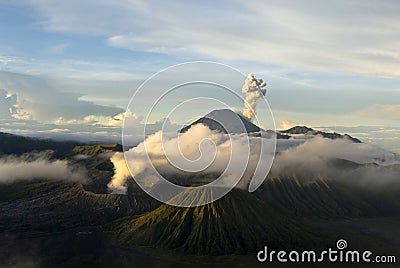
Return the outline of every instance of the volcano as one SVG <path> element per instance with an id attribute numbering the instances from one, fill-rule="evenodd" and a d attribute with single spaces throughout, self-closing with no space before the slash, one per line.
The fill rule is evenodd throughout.
<path id="1" fill-rule="evenodd" d="M 213 130 L 227 134 L 241 134 L 246 133 L 252 136 L 260 135 L 260 132 L 264 131 L 269 134 L 275 135 L 276 139 L 289 139 L 300 135 L 304 137 L 319 136 L 330 139 L 347 139 L 355 143 L 362 143 L 362 141 L 347 134 L 331 133 L 320 131 L 304 126 L 296 126 L 286 130 L 276 131 L 263 129 L 251 122 L 240 114 L 236 113 L 229 109 L 218 109 L 220 110 L 215 110 L 200 118 L 188 125 L 182 128 L 179 132 L 184 133 L 193 126 L 197 124 L 202 124 Z"/>
<path id="2" fill-rule="evenodd" d="M 262 129 L 245 118 L 241 115 L 236 113 L 229 109 L 222 109 L 218 110 L 215 110 L 202 117 L 189 125 L 181 129 L 179 133 L 184 133 L 192 126 L 200 123 L 205 125 L 211 129 L 211 130 L 215 130 L 223 133 L 227 133 L 231 134 L 260 132 Z"/>
<path id="3" fill-rule="evenodd" d="M 234 189 L 229 194 L 214 202 L 206 205 L 195 207 L 177 207 L 164 204 L 156 210 L 139 217 L 127 217 L 116 223 L 111 230 L 113 238 L 120 244 L 128 247 L 143 246 L 154 246 L 189 254 L 212 255 L 219 255 L 239 253 L 255 252 L 266 245 L 272 248 L 287 248 L 315 246 L 321 235 L 311 232 L 310 228 L 290 218 L 280 210 L 257 200 L 254 196 L 240 189 Z M 200 196 L 212 194 L 198 191 L 212 191 L 208 189 L 202 190 L 193 189 L 182 193 L 175 197 L 183 201 L 193 195 Z"/>

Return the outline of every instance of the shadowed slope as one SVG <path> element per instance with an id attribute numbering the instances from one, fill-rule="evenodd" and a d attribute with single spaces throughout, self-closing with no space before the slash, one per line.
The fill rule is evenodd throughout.
<path id="1" fill-rule="evenodd" d="M 267 245 L 272 248 L 292 248 L 308 246 L 315 243 L 318 239 L 308 228 L 286 217 L 286 215 L 278 210 L 262 204 L 250 194 L 244 191 L 235 189 L 219 200 L 203 206 L 189 208 L 164 205 L 153 211 L 137 218 L 127 217 L 118 222 L 111 231 L 115 240 L 126 246 L 160 246 L 167 249 L 172 249 L 191 254 L 223 254 L 255 252 Z M 175 197 L 184 199 L 193 194 L 203 196 L 211 193 L 199 193 L 199 190 L 192 190 Z"/>
<path id="2" fill-rule="evenodd" d="M 219 110 L 215 110 L 211 112 L 187 126 L 181 129 L 179 133 L 184 133 L 192 126 L 201 123 L 208 127 L 212 130 L 216 130 L 223 133 L 243 133 L 259 132 L 261 129 L 257 126 L 242 116 L 242 115 L 238 114 L 231 110 L 227 109 L 223 109 Z"/>

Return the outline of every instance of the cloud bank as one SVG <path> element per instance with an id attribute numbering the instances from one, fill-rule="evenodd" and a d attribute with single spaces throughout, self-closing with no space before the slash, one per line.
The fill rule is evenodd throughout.
<path id="1" fill-rule="evenodd" d="M 221 180 L 221 184 L 230 183 L 238 174 L 247 173 L 250 165 L 254 171 L 259 151 L 255 149 L 257 144 L 257 138 L 250 138 L 245 135 L 228 135 L 212 131 L 207 127 L 201 124 L 196 124 L 186 132 L 178 136 L 170 135 L 172 136 L 164 135 L 159 132 L 149 136 L 146 140 L 130 150 L 126 152 L 124 157 L 122 153 L 116 153 L 111 158 L 111 162 L 114 164 L 115 174 L 108 186 L 111 192 L 116 193 L 126 193 L 126 181 L 131 175 L 125 162 L 125 158 L 129 161 L 132 174 L 136 180 L 142 180 L 150 189 L 157 181 L 157 174 L 150 166 L 154 166 L 157 172 L 164 176 L 171 176 L 175 175 L 184 181 L 195 174 L 198 176 L 210 176 L 215 179 L 222 174 Z M 236 157 L 231 157 L 233 151 Z M 250 141 L 250 148 L 247 146 Z"/>
<path id="2" fill-rule="evenodd" d="M 296 175 L 305 183 L 321 177 L 328 180 L 344 182 L 365 187 L 384 185 L 400 181 L 400 156 L 389 152 L 378 147 L 366 144 L 356 144 L 347 139 L 339 140 L 333 140 L 317 136 L 313 138 L 289 140 L 278 140 L 278 150 L 269 176 L 290 178 Z M 178 178 L 189 179 L 190 175 L 169 164 L 168 159 L 181 167 L 185 167 L 185 163 L 180 157 L 182 153 L 187 158 L 193 160 L 201 159 L 199 166 L 206 166 L 210 159 L 203 156 L 212 156 L 216 151 L 215 158 L 208 167 L 195 174 L 206 177 L 212 174 L 222 174 L 230 161 L 236 161 L 239 155 L 235 153 L 231 159 L 231 144 L 239 144 L 239 153 L 245 155 L 248 137 L 250 144 L 249 161 L 244 171 L 237 162 L 233 165 L 238 168 L 230 171 L 242 174 L 242 179 L 237 187 L 246 188 L 253 174 L 260 155 L 260 138 L 254 137 L 250 138 L 245 135 L 233 135 L 234 139 L 230 140 L 228 135 L 213 132 L 203 125 L 197 124 L 179 137 L 163 137 L 160 132 L 150 136 L 136 147 L 126 152 L 127 161 L 131 161 L 131 172 L 134 177 L 145 182 L 149 188 L 154 186 L 156 174 L 151 170 L 146 153 L 146 147 L 152 163 L 160 174 L 167 175 L 175 174 Z M 126 181 L 132 176 L 126 165 L 124 155 L 119 152 L 110 157 L 116 171 L 109 185 L 110 192 L 122 194 L 127 192 Z M 164 149 L 167 153 L 169 159 L 165 157 Z M 162 139 L 166 139 L 163 147 Z"/>
<path id="3" fill-rule="evenodd" d="M 232 55 L 237 59 L 249 61 L 264 62 L 323 71 L 336 71 L 396 77 L 400 76 L 398 65 L 399 55 L 399 17 L 400 5 L 398 1 L 375 2 L 371 1 L 336 1 L 325 3 L 314 1 L 259 1 L 255 4 L 250 4 L 246 1 L 224 1 L 212 6 L 212 12 L 209 6 L 195 2 L 167 1 L 133 1 L 125 0 L 116 2 L 96 1 L 64 1 L 37 0 L 29 1 L 39 18 L 38 25 L 47 31 L 61 33 L 76 33 L 102 36 L 112 46 L 134 50 L 175 55 L 205 55 L 212 58 L 232 60 Z M 91 10 L 89 17 L 86 10 Z"/>
<path id="4" fill-rule="evenodd" d="M 294 174 L 305 182 L 321 177 L 327 180 L 343 182 L 365 187 L 383 186 L 389 183 L 400 182 L 400 156 L 373 145 L 362 143 L 360 144 L 354 143 L 346 139 L 341 140 L 339 139 L 333 140 L 317 136 L 311 139 L 305 140 L 301 143 L 294 144 L 294 146 L 288 146 L 276 155 L 270 174 L 273 177 L 292 177 Z M 285 143 L 295 142 L 294 141 L 281 141 Z"/>
<path id="5" fill-rule="evenodd" d="M 86 170 L 80 167 L 72 167 L 69 162 L 65 160 L 50 159 L 51 153 L 46 151 L 45 152 L 25 154 L 21 156 L 5 156 L 0 159 L 0 184 L 12 183 L 18 181 L 28 181 L 36 179 L 42 179 L 60 181 L 85 182 L 87 177 Z"/>
<path id="6" fill-rule="evenodd" d="M 65 121 L 71 120 L 82 119 L 89 116 L 96 117 L 111 117 L 125 111 L 121 108 L 99 105 L 92 102 L 81 100 L 82 95 L 77 93 L 62 92 L 55 88 L 45 79 L 33 76 L 0 71 L 0 97 L 2 102 L 8 106 L 6 110 L 0 109 L 2 118 L 11 118 L 23 120 L 34 120 L 44 123 L 51 123 L 61 118 Z"/>

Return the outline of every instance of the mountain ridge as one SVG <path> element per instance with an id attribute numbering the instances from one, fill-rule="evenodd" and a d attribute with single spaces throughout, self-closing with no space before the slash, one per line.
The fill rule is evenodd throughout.
<path id="1" fill-rule="evenodd" d="M 316 130 L 312 128 L 304 126 L 297 126 L 287 129 L 288 130 L 274 131 L 269 129 L 265 130 L 251 122 L 240 114 L 228 109 L 218 109 L 212 111 L 209 113 L 193 122 L 179 130 L 180 133 L 184 133 L 191 127 L 199 123 L 203 124 L 211 129 L 227 134 L 240 134 L 247 133 L 252 136 L 257 136 L 261 131 L 268 132 L 268 134 L 275 134 L 277 139 L 289 139 L 293 137 L 293 135 L 320 136 L 330 139 L 348 139 L 355 143 L 362 143 L 362 141 L 347 134 L 341 134 L 334 132 L 330 133 Z"/>
<path id="2" fill-rule="evenodd" d="M 346 138 L 350 140 L 355 143 L 362 143 L 362 141 L 347 134 L 341 134 L 334 132 L 331 133 L 315 130 L 306 126 L 294 126 L 294 127 L 284 130 L 279 131 L 280 133 L 296 135 L 302 134 L 303 135 L 313 135 L 315 136 L 320 135 L 324 137 L 324 138 L 335 139 L 341 139 Z"/>
<path id="3" fill-rule="evenodd" d="M 229 109 L 221 109 L 219 110 L 214 110 L 199 119 L 184 127 L 180 131 L 180 133 L 184 133 L 192 126 L 201 123 L 207 126 L 212 130 L 216 130 L 226 134 L 227 133 L 244 133 L 243 131 L 244 129 L 247 133 L 258 132 L 262 130 L 262 129 L 251 122 L 245 118 L 241 115 Z M 243 125 L 237 122 L 238 119 Z"/>

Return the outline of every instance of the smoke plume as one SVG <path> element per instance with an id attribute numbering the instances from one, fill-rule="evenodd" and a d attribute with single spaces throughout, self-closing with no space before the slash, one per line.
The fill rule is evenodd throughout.
<path id="1" fill-rule="evenodd" d="M 44 152 L 25 154 L 21 156 L 15 156 L 11 155 L 0 158 L 0 184 L 11 183 L 16 181 L 40 179 L 57 180 L 61 180 L 77 182 L 85 182 L 86 178 L 86 170 L 80 167 L 79 168 L 71 166 L 67 160 L 56 160 L 50 159 L 51 154 L 48 150 Z"/>
<path id="2" fill-rule="evenodd" d="M 113 177 L 111 181 L 107 186 L 111 193 L 116 194 L 126 194 L 127 190 L 126 184 L 126 180 L 131 176 L 131 174 L 126 164 L 125 159 L 123 153 L 117 152 L 110 159 L 110 160 L 113 164 L 114 168 L 114 173 Z M 138 161 L 138 165 L 141 165 L 140 161 Z"/>
<path id="3" fill-rule="evenodd" d="M 254 119 L 255 113 L 256 103 L 258 99 L 263 97 L 266 93 L 266 89 L 262 89 L 266 86 L 266 82 L 265 82 L 261 79 L 256 79 L 255 75 L 253 74 L 249 74 L 242 88 L 242 93 L 246 94 L 246 98 L 244 104 L 243 116 L 250 120 Z"/>

